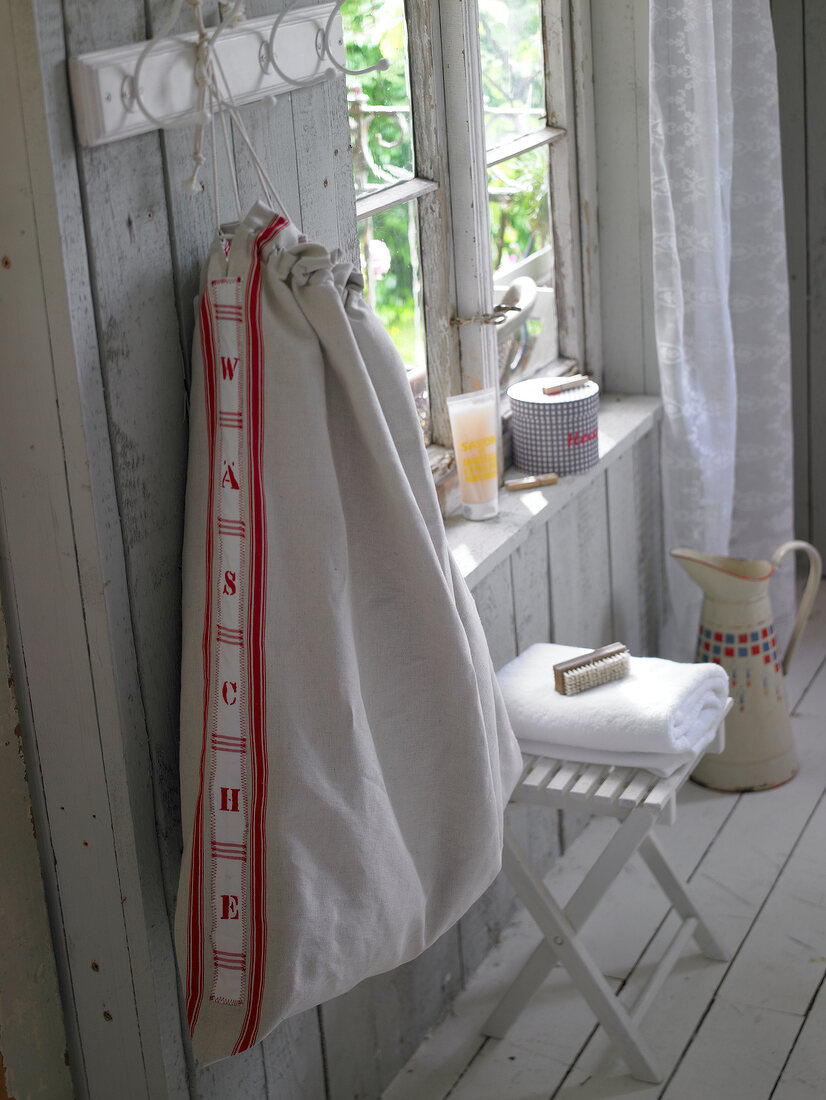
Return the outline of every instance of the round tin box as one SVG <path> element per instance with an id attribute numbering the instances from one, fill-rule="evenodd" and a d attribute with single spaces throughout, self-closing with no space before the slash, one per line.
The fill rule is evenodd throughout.
<path id="1" fill-rule="evenodd" d="M 521 380 L 507 390 L 512 412 L 513 465 L 529 474 L 556 473 L 560 476 L 582 473 L 598 462 L 598 422 L 599 386 L 589 379 L 581 386 L 550 395 L 543 394 L 543 388 L 562 380 L 558 378 L 539 377 Z"/>

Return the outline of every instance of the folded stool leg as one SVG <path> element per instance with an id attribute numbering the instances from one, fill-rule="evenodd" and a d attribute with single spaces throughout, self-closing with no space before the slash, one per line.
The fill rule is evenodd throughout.
<path id="1" fill-rule="evenodd" d="M 545 937 L 552 961 L 556 957 L 564 965 L 576 987 L 618 1048 L 633 1075 L 640 1080 L 656 1083 L 662 1079 L 651 1051 L 629 1013 L 619 1001 L 577 934 L 577 930 L 555 900 L 510 832 L 506 828 L 504 858 L 504 869 L 508 878 Z"/>
<path id="2" fill-rule="evenodd" d="M 653 875 L 683 920 L 695 918 L 697 923 L 693 931 L 693 937 L 703 954 L 708 958 L 719 961 L 728 961 L 729 954 L 718 941 L 681 878 L 673 870 L 666 856 L 653 835 L 649 834 L 640 845 L 639 851 Z"/>
<path id="3" fill-rule="evenodd" d="M 581 882 L 564 909 L 564 915 L 578 933 L 593 910 L 652 826 L 654 819 L 646 810 L 638 809 L 629 814 L 619 827 Z M 558 959 L 548 941 L 543 940 L 534 951 L 483 1026 L 482 1033 L 495 1038 L 503 1038 L 527 1003 L 541 986 Z M 506 825 L 505 833 L 504 870 L 512 885 L 516 885 L 509 872 L 510 851 L 519 847 Z"/>
<path id="4" fill-rule="evenodd" d="M 503 1039 L 526 1005 L 539 989 L 559 959 L 544 938 L 533 952 L 481 1028 L 481 1034 L 498 1039 Z"/>

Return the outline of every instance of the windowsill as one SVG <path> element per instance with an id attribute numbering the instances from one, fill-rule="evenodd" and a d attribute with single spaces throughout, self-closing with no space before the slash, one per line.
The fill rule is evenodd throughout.
<path id="1" fill-rule="evenodd" d="M 515 551 L 528 537 L 532 530 L 546 522 L 574 499 L 640 438 L 646 434 L 661 417 L 661 400 L 655 397 L 602 394 L 600 400 L 599 423 L 599 462 L 584 474 L 562 477 L 555 486 L 515 492 L 500 489 L 499 513 L 495 518 L 483 521 L 467 521 L 458 509 L 450 513 L 445 520 L 448 542 L 465 580 L 472 587 Z"/>

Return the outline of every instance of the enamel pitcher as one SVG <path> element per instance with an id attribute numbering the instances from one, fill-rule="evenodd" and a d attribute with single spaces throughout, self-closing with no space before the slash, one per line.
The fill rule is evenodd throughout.
<path id="1" fill-rule="evenodd" d="M 704 593 L 696 661 L 718 663 L 728 672 L 734 704 L 726 720 L 726 749 L 719 755 L 706 754 L 691 777 L 704 786 L 731 791 L 759 790 L 779 785 L 794 777 L 798 768 L 786 700 L 784 676 L 811 611 L 821 577 L 822 564 L 819 552 L 807 542 L 795 540 L 783 544 L 769 561 L 723 557 L 687 549 L 672 549 L 671 554 L 700 586 Z M 809 558 L 809 576 L 785 656 L 779 657 L 769 593 L 769 580 L 784 556 L 792 550 L 804 550 Z"/>

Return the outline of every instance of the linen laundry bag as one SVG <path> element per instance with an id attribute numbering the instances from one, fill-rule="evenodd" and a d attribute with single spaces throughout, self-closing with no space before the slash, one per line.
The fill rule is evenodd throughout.
<path id="1" fill-rule="evenodd" d="M 259 203 L 238 227 L 228 252 L 218 238 L 206 263 L 194 350 L 184 548 L 181 773 L 184 850 L 176 917 L 176 943 L 195 1055 L 204 1064 L 247 1049 L 282 1021 L 418 955 L 458 919 L 490 884 L 500 868 L 503 811 L 521 767 L 475 606 L 449 552 L 406 372 L 388 335 L 362 297 L 361 278 Z"/>

